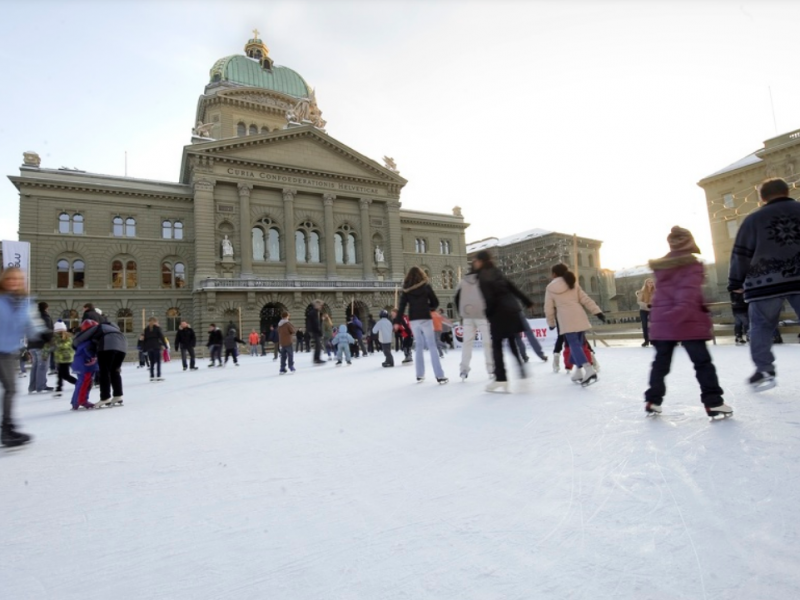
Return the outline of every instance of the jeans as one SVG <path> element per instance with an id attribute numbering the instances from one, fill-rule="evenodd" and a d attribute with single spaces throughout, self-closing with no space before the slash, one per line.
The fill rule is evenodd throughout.
<path id="1" fill-rule="evenodd" d="M 520 311 L 520 319 L 524 328 L 523 331 L 534 352 L 538 357 L 543 359 L 545 356 L 541 346 L 536 337 L 531 329 L 527 319 L 522 311 Z M 521 352 L 522 356 L 526 356 L 526 352 Z M 524 344 L 520 347 L 524 349 Z"/>
<path id="2" fill-rule="evenodd" d="M 258 351 L 259 345 L 257 344 L 250 344 L 250 355 L 253 356 L 258 356 Z"/>
<path id="3" fill-rule="evenodd" d="M 121 367 L 125 357 L 126 353 L 114 350 L 105 350 L 98 352 L 98 358 L 100 389 L 100 400 L 106 400 L 112 398 L 112 389 L 114 397 L 119 398 L 123 396 L 121 372 Z"/>
<path id="4" fill-rule="evenodd" d="M 650 311 L 644 310 L 639 311 L 640 316 L 643 334 L 644 342 L 649 344 L 649 319 Z"/>
<path id="5" fill-rule="evenodd" d="M 694 366 L 696 376 L 701 389 L 701 400 L 706 407 L 711 408 L 723 405 L 723 391 L 718 382 L 716 371 L 704 340 L 690 340 L 681 342 Z M 670 371 L 672 356 L 678 341 L 652 341 L 653 345 L 656 349 L 656 355 L 652 365 L 649 383 L 650 387 L 645 393 L 645 400 L 660 405 L 666 393 L 665 378 Z"/>
<path id="6" fill-rule="evenodd" d="M 161 377 L 161 366 L 162 354 L 160 348 L 155 350 L 148 350 L 147 353 L 150 365 L 150 378 Z"/>
<path id="7" fill-rule="evenodd" d="M 294 352 L 292 345 L 280 347 L 280 372 L 286 372 L 287 360 L 289 369 L 294 369 L 294 360 L 293 356 Z"/>
<path id="8" fill-rule="evenodd" d="M 195 351 L 194 347 L 187 347 L 181 346 L 180 350 L 181 354 L 182 365 L 185 370 L 187 367 L 187 353 L 190 358 L 189 368 L 194 369 L 195 367 Z"/>
<path id="9" fill-rule="evenodd" d="M 42 359 L 42 349 L 30 349 L 31 359 L 31 371 L 28 389 L 29 392 L 39 392 L 44 391 L 47 386 L 47 377 L 48 361 Z"/>
<path id="10" fill-rule="evenodd" d="M 734 332 L 736 337 L 743 337 L 749 334 L 749 330 L 750 323 L 749 320 L 749 316 L 747 312 L 734 312 L 734 316 L 735 322 Z"/>
<path id="11" fill-rule="evenodd" d="M 488 376 L 494 374 L 494 361 L 492 351 L 490 328 L 487 320 L 483 319 L 465 318 L 462 323 L 463 333 L 463 340 L 460 373 L 469 374 L 473 347 L 477 332 L 480 332 L 481 336 L 486 369 Z"/>
<path id="12" fill-rule="evenodd" d="M 436 350 L 437 346 L 435 339 L 435 334 L 433 328 L 433 323 L 431 319 L 415 320 L 410 322 L 414 338 L 416 342 L 415 353 L 415 366 L 417 379 L 423 377 L 425 369 L 424 358 L 424 348 L 428 347 L 430 350 L 431 361 L 436 379 L 442 379 L 445 377 L 438 353 Z"/>
<path id="13" fill-rule="evenodd" d="M 758 371 L 774 371 L 774 356 L 771 350 L 773 339 L 773 334 L 777 327 L 784 300 L 786 299 L 800 318 L 800 293 L 783 297 L 755 300 L 749 301 L 750 332 L 750 347 L 751 357 Z"/>
<path id="14" fill-rule="evenodd" d="M 589 362 L 584 351 L 583 344 L 585 339 L 584 332 L 573 332 L 564 334 L 567 345 L 568 344 L 570 351 L 570 361 L 578 368 L 583 367 L 583 365 Z"/>
<path id="15" fill-rule="evenodd" d="M 221 351 L 221 344 L 213 344 L 209 346 L 211 366 L 214 364 L 215 360 L 219 362 L 220 366 L 222 364 Z"/>

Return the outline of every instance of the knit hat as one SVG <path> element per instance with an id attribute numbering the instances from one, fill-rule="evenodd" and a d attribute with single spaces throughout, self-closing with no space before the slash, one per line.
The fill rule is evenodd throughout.
<path id="1" fill-rule="evenodd" d="M 66 332 L 67 330 L 66 324 L 63 321 L 59 320 L 54 325 L 54 332 L 58 333 L 59 332 Z"/>
<path id="2" fill-rule="evenodd" d="M 678 226 L 674 226 L 667 238 L 671 251 L 676 252 L 682 252 L 695 254 L 699 254 L 700 252 L 690 231 L 689 230 Z"/>
<path id="3" fill-rule="evenodd" d="M 481 250 L 476 254 L 474 258 L 483 262 L 491 260 L 491 256 L 489 252 L 486 250 Z"/>

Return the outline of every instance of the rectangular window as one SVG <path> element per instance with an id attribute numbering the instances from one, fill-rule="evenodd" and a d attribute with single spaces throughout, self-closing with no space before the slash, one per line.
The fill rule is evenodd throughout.
<path id="1" fill-rule="evenodd" d="M 731 220 L 726 222 L 727 229 L 729 238 L 733 239 L 736 237 L 738 230 L 738 220 Z"/>
<path id="2" fill-rule="evenodd" d="M 723 199 L 724 207 L 727 208 L 734 208 L 734 198 L 733 194 L 727 193 L 729 194 L 724 194 Z"/>

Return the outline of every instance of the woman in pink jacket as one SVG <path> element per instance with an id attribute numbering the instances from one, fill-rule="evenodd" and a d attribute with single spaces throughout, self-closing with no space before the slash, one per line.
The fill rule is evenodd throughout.
<path id="1" fill-rule="evenodd" d="M 723 391 L 719 385 L 716 371 L 705 343 L 711 338 L 712 322 L 701 290 L 705 275 L 704 267 L 694 255 L 700 252 L 690 231 L 677 226 L 672 229 L 667 239 L 671 250 L 665 257 L 648 262 L 656 278 L 656 291 L 653 297 L 650 318 L 650 339 L 657 352 L 651 370 L 648 389 L 645 393 L 645 409 L 647 413 L 661 413 L 661 405 L 666 392 L 665 379 L 670 370 L 672 356 L 678 341 L 685 348 L 694 366 L 697 379 L 701 389 L 701 399 L 710 417 L 731 416 L 733 409 L 723 403 Z"/>

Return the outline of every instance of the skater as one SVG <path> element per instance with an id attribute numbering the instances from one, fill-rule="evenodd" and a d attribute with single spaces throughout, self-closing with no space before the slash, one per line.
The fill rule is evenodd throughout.
<path id="1" fill-rule="evenodd" d="M 526 379 L 525 367 L 519 353 L 516 341 L 523 329 L 519 316 L 521 302 L 527 309 L 532 306 L 531 300 L 514 285 L 495 265 L 489 252 L 481 249 L 473 260 L 473 267 L 478 275 L 478 281 L 486 306 L 485 312 L 490 325 L 495 379 L 487 385 L 486 390 L 490 392 L 508 392 L 509 389 L 503 354 L 503 341 L 507 340 L 511 351 L 519 366 L 521 378 Z"/>
<path id="2" fill-rule="evenodd" d="M 193 370 L 198 370 L 196 366 L 196 357 L 195 353 L 196 341 L 196 335 L 192 328 L 186 321 L 182 321 L 176 334 L 175 341 L 176 350 L 179 350 L 181 354 L 182 366 L 184 371 L 188 369 Z M 187 354 L 189 357 L 189 362 L 187 365 Z"/>
<path id="3" fill-rule="evenodd" d="M 712 321 L 702 293 L 702 286 L 705 276 L 704 267 L 694 255 L 700 253 L 691 232 L 675 225 L 667 238 L 671 251 L 662 258 L 649 261 L 649 266 L 654 271 L 658 292 L 652 299 L 650 338 L 657 352 L 651 368 L 648 389 L 644 395 L 646 413 L 661 414 L 661 405 L 666 392 L 665 379 L 669 371 L 674 350 L 679 341 L 685 349 L 694 366 L 696 376 L 701 389 L 701 400 L 709 417 L 730 416 L 734 410 L 723 403 L 723 389 L 719 385 L 716 371 L 705 343 L 711 338 Z"/>
<path id="4" fill-rule="evenodd" d="M 123 396 L 121 370 L 127 351 L 127 340 L 116 324 L 106 321 L 91 328 L 81 331 L 75 337 L 72 344 L 75 348 L 86 339 L 91 339 L 95 345 L 98 367 L 98 377 L 100 392 L 100 400 L 95 406 L 104 406 L 112 404 L 122 404 Z"/>
<path id="5" fill-rule="evenodd" d="M 31 441 L 30 435 L 17 431 L 13 418 L 13 403 L 16 391 L 16 371 L 18 364 L 21 339 L 49 341 L 52 334 L 40 319 L 31 315 L 28 309 L 28 301 L 25 295 L 26 284 L 22 270 L 16 267 L 7 267 L 0 275 L 0 384 L 3 388 L 2 422 L 0 424 L 0 443 L 5 446 L 17 446 Z"/>
<path id="6" fill-rule="evenodd" d="M 260 336 L 256 330 L 252 329 L 248 337 L 249 348 L 251 356 L 258 356 L 258 351 L 260 344 Z"/>
<path id="7" fill-rule="evenodd" d="M 215 359 L 218 363 L 217 367 L 222 367 L 221 351 L 223 343 L 223 335 L 221 330 L 213 323 L 209 325 L 207 346 L 209 350 L 210 360 L 208 367 L 215 367 Z"/>
<path id="8" fill-rule="evenodd" d="M 225 350 L 225 357 L 223 365 L 227 365 L 229 357 L 232 357 L 234 365 L 239 367 L 238 358 L 238 344 L 242 344 L 246 343 L 237 336 L 237 332 L 235 328 L 229 328 L 223 342 Z"/>
<path id="9" fill-rule="evenodd" d="M 494 374 L 494 362 L 492 354 L 491 337 L 488 321 L 485 312 L 485 301 L 478 282 L 478 275 L 472 262 L 469 271 L 464 275 L 457 288 L 455 296 L 455 304 L 462 319 L 463 338 L 460 371 L 461 380 L 466 380 L 469 374 L 473 347 L 477 333 L 480 332 L 486 370 L 490 379 Z"/>
<path id="10" fill-rule="evenodd" d="M 735 345 L 740 346 L 749 343 L 749 323 L 748 306 L 744 299 L 744 294 L 740 292 L 730 291 L 731 307 L 734 318 L 734 323 Z"/>
<path id="11" fill-rule="evenodd" d="M 397 326 L 398 318 L 398 310 L 394 307 L 391 311 L 391 319 L 394 325 L 396 336 L 400 335 L 401 343 L 401 349 L 404 355 L 402 364 L 409 364 L 413 362 L 412 349 L 414 341 L 410 323 L 408 317 L 404 315 L 400 318 L 400 324 Z"/>
<path id="12" fill-rule="evenodd" d="M 371 355 L 377 350 L 375 349 L 380 347 L 380 344 L 377 340 L 376 336 L 373 332 L 376 322 L 372 314 L 368 314 L 367 325 L 367 342 L 366 340 L 367 352 Z"/>
<path id="13" fill-rule="evenodd" d="M 330 315 L 326 313 L 323 313 L 323 320 L 322 324 L 323 330 L 323 341 L 326 353 L 327 358 L 330 359 L 331 357 L 332 346 L 331 341 L 333 337 L 333 324 Z"/>
<path id="14" fill-rule="evenodd" d="M 283 311 L 281 315 L 281 319 L 278 324 L 277 330 L 279 338 L 280 352 L 280 375 L 287 373 L 287 365 L 290 372 L 295 372 L 293 353 L 293 340 L 298 331 L 296 327 L 290 322 L 290 315 L 287 311 Z"/>
<path id="15" fill-rule="evenodd" d="M 63 380 L 75 385 L 76 383 L 76 378 L 72 376 L 70 368 L 73 361 L 75 352 L 72 344 L 73 340 L 72 336 L 67 330 L 66 324 L 59 320 L 54 325 L 54 350 L 53 354 L 56 360 L 57 376 L 57 383 L 54 397 L 61 397 L 63 389 Z"/>
<path id="16" fill-rule="evenodd" d="M 313 364 L 318 366 L 326 363 L 321 359 L 322 343 L 322 314 L 323 302 L 320 300 L 315 300 L 307 312 L 306 317 L 306 335 L 310 337 L 313 341 Z"/>
<path id="17" fill-rule="evenodd" d="M 408 305 L 411 329 L 416 342 L 416 378 L 418 383 L 424 381 L 425 368 L 424 357 L 424 348 L 429 349 L 434 374 L 438 383 L 445 385 L 448 381 L 442 368 L 434 335 L 431 313 L 438 308 L 439 302 L 424 272 L 418 266 L 411 266 L 404 280 L 397 316 L 394 322 L 397 328 L 401 326 L 405 310 Z"/>
<path id="18" fill-rule="evenodd" d="M 351 358 L 351 353 L 350 348 L 355 342 L 354 338 L 349 334 L 347 325 L 343 324 L 339 326 L 337 334 L 335 334 L 332 340 L 332 344 L 337 348 L 336 358 L 337 358 L 336 366 L 340 366 L 342 363 L 342 357 L 344 356 L 348 365 L 352 365 Z"/>
<path id="19" fill-rule="evenodd" d="M 301 329 L 296 329 L 296 343 L 295 352 L 298 353 L 303 352 L 304 340 L 304 334 Z"/>
<path id="20" fill-rule="evenodd" d="M 749 306 L 750 330 L 750 352 L 757 371 L 748 379 L 750 384 L 757 392 L 775 385 L 775 373 L 774 356 L 771 350 L 773 333 L 777 328 L 784 299 L 789 303 L 800 318 L 800 271 L 797 267 L 800 257 L 800 204 L 789 196 L 789 185 L 781 178 L 766 179 L 759 188 L 760 197 L 764 205 L 746 217 L 739 228 L 732 250 L 728 286 L 728 291 L 742 293 Z"/>
<path id="21" fill-rule="evenodd" d="M 381 366 L 385 367 L 394 367 L 394 360 L 391 351 L 391 347 L 394 330 L 392 323 L 389 319 L 389 313 L 385 310 L 381 310 L 379 317 L 379 321 L 372 327 L 371 334 L 375 337 L 383 352 L 385 359 Z"/>
<path id="22" fill-rule="evenodd" d="M 363 339 L 364 332 L 363 329 L 363 325 L 357 315 L 353 314 L 348 321 L 348 331 L 355 340 L 356 351 L 354 353 L 354 357 L 357 358 L 361 355 L 366 356 L 367 352 Z"/>
<path id="23" fill-rule="evenodd" d="M 162 358 L 161 349 L 167 347 L 168 343 L 159 325 L 157 317 L 150 317 L 148 321 L 148 325 L 143 334 L 143 347 L 148 356 L 150 365 L 150 381 L 152 382 L 164 380 L 161 374 L 161 366 Z"/>
<path id="24" fill-rule="evenodd" d="M 266 332 L 262 331 L 259 335 L 259 341 L 261 352 L 260 356 L 262 357 L 266 356 L 266 347 L 267 337 Z"/>
<path id="25" fill-rule="evenodd" d="M 651 277 L 645 280 L 642 288 L 635 293 L 639 309 L 639 313 L 641 322 L 644 341 L 641 347 L 647 347 L 650 345 L 649 326 L 650 312 L 655 289 L 655 282 Z"/>
<path id="26" fill-rule="evenodd" d="M 579 382 L 585 386 L 594 383 L 597 379 L 596 371 L 583 349 L 585 334 L 591 327 L 584 308 L 605 323 L 605 316 L 597 305 L 579 286 L 574 275 L 565 264 L 559 263 L 551 268 L 552 281 L 547 285 L 545 297 L 545 312 L 548 324 L 551 329 L 558 327 L 559 333 L 563 335 L 570 349 L 571 359 L 575 366 L 571 378 L 575 382 Z"/>
<path id="27" fill-rule="evenodd" d="M 138 338 L 137 345 L 139 364 L 137 368 L 149 368 L 149 360 L 146 352 L 143 347 L 144 335 L 140 334 Z"/>
<path id="28" fill-rule="evenodd" d="M 94 321 L 98 323 L 102 323 L 107 321 L 100 310 L 96 309 L 92 303 L 87 303 L 83 305 L 83 313 L 81 319 L 81 323 L 86 320 L 90 320 Z"/>
<path id="29" fill-rule="evenodd" d="M 48 311 L 48 304 L 45 302 L 38 302 L 38 309 L 39 317 L 50 333 L 47 343 L 41 338 L 28 341 L 28 349 L 31 356 L 31 365 L 28 389 L 28 393 L 53 391 L 54 388 L 47 385 L 48 365 L 48 360 L 49 348 L 44 348 L 52 338 L 53 323 Z"/>
<path id="30" fill-rule="evenodd" d="M 85 409 L 93 409 L 95 405 L 88 400 L 93 384 L 94 375 L 99 369 L 97 362 L 96 348 L 94 340 L 90 337 L 86 337 L 77 345 L 71 369 L 76 375 L 76 382 L 71 402 L 72 410 Z M 81 334 L 99 325 L 96 321 L 88 319 L 81 323 Z"/>
<path id="31" fill-rule="evenodd" d="M 544 362 L 547 362 L 547 355 L 545 355 L 541 346 L 531 328 L 525 315 L 524 311 L 520 311 L 519 316 L 523 328 L 523 332 L 535 354 Z M 517 341 L 520 352 L 524 362 L 527 363 L 528 359 L 527 353 L 522 336 L 517 336 Z"/>
<path id="32" fill-rule="evenodd" d="M 273 361 L 278 360 L 279 348 L 279 335 L 277 327 L 273 324 L 270 328 L 270 331 L 268 335 L 268 342 L 272 343 L 273 349 Z"/>

